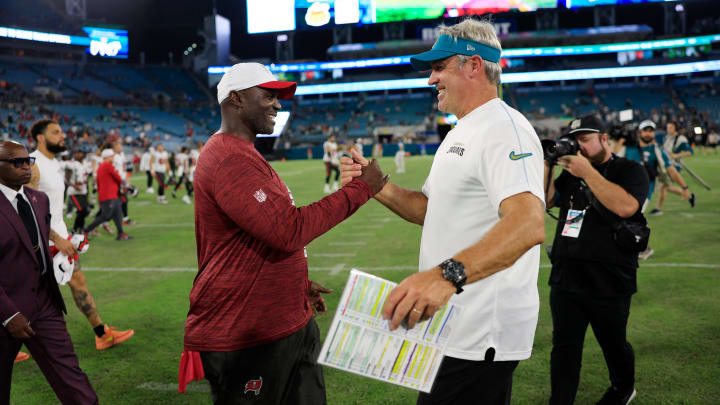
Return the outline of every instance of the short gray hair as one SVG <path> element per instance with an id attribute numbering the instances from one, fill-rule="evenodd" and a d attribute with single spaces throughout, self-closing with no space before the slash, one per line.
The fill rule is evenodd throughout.
<path id="1" fill-rule="evenodd" d="M 487 20 L 478 20 L 471 18 L 467 18 L 459 23 L 451 26 L 439 25 L 439 35 L 449 35 L 456 40 L 459 37 L 467 39 L 494 47 L 502 51 L 501 45 L 496 33 L 495 27 Z M 484 71 L 489 82 L 497 86 L 501 84 L 501 76 L 502 70 L 499 63 L 491 62 L 483 58 Z M 459 66 L 462 67 L 470 58 L 470 56 L 464 55 L 457 55 Z"/>

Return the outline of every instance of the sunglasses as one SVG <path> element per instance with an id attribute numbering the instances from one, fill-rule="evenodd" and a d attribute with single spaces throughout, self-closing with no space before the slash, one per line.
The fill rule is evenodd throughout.
<path id="1" fill-rule="evenodd" d="M 30 166 L 34 165 L 36 158 L 34 157 L 24 157 L 24 158 L 2 159 L 0 159 L 0 162 L 3 162 L 12 163 L 14 167 L 19 168 L 26 164 Z"/>

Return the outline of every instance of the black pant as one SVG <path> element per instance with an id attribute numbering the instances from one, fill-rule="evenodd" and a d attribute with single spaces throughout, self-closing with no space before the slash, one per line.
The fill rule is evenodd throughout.
<path id="1" fill-rule="evenodd" d="M 420 392 L 416 405 L 465 405 L 469 404 L 488 405 L 509 405 L 511 400 L 512 382 L 512 375 L 519 362 L 515 361 L 500 361 L 496 362 L 488 359 L 484 361 L 473 361 L 444 356 L 430 394 Z M 488 351 L 494 353 L 493 348 Z"/>
<path id="2" fill-rule="evenodd" d="M 608 367 L 611 384 L 621 390 L 627 390 L 634 386 L 634 353 L 632 347 L 626 340 L 626 330 L 632 296 L 624 296 L 612 298 L 597 298 L 581 293 L 564 292 L 551 289 L 550 302 L 553 324 L 553 348 L 551 354 L 551 395 L 550 404 L 573 404 L 579 380 L 584 339 L 588 324 L 591 325 L 596 338 L 602 350 Z"/>
<path id="3" fill-rule="evenodd" d="M 326 174 L 325 183 L 328 184 L 331 176 L 331 172 L 335 172 L 335 177 L 334 181 L 338 181 L 340 174 L 339 167 L 335 165 L 330 162 L 324 162 L 326 167 Z"/>
<path id="4" fill-rule="evenodd" d="M 109 200 L 100 202 L 100 214 L 98 214 L 94 220 L 85 230 L 87 234 L 103 223 L 112 219 L 118 231 L 118 236 L 123 234 L 122 221 L 121 204 L 120 199 Z"/>
<path id="5" fill-rule="evenodd" d="M 121 202 L 121 210 L 123 218 L 128 218 L 128 202 L 127 193 L 122 191 L 122 187 L 119 191 L 118 196 Z"/>
<path id="6" fill-rule="evenodd" d="M 164 196 L 165 182 L 165 173 L 159 172 L 155 172 L 156 176 L 156 179 L 158 183 L 158 195 L 160 196 Z"/>
<path id="7" fill-rule="evenodd" d="M 179 178 L 176 185 L 174 189 L 174 191 L 176 191 L 182 187 L 182 185 L 186 183 L 187 182 L 187 178 L 185 174 L 183 173 Z"/>
<path id="8" fill-rule="evenodd" d="M 88 199 L 86 194 L 78 194 L 74 195 L 70 195 L 69 202 L 76 208 L 77 212 L 74 223 L 73 228 L 73 232 L 80 232 L 84 229 L 86 217 L 89 215 Z"/>
<path id="9" fill-rule="evenodd" d="M 326 405 L 325 387 L 322 370 L 317 360 L 321 347 L 319 337 L 319 330 L 315 320 L 311 319 L 304 328 L 289 336 L 264 345 L 231 352 L 200 352 L 206 379 L 210 382 L 212 399 L 215 405 L 266 404 L 281 405 Z"/>
<path id="10" fill-rule="evenodd" d="M 149 170 L 145 171 L 145 172 L 147 176 L 147 188 L 148 188 L 152 187 L 153 179 L 152 174 Z"/>

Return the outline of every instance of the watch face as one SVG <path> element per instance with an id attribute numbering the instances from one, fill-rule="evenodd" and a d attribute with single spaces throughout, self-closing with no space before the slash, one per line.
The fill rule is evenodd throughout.
<path id="1" fill-rule="evenodd" d="M 463 264 L 454 260 L 449 260 L 442 264 L 443 272 L 443 277 L 451 281 L 456 285 L 460 284 L 461 285 L 465 283 L 466 277 Z"/>

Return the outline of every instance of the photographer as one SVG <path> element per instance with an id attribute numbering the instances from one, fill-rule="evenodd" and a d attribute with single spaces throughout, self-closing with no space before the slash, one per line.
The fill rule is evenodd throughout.
<path id="1" fill-rule="evenodd" d="M 549 283 L 551 287 L 550 302 L 553 324 L 553 347 L 551 355 L 551 404 L 573 404 L 578 386 L 584 338 L 589 323 L 604 353 L 610 375 L 611 385 L 598 404 L 627 404 L 635 396 L 634 381 L 634 351 L 626 339 L 626 330 L 632 294 L 636 292 L 636 276 L 638 254 L 649 235 L 636 239 L 633 232 L 627 241 L 628 224 L 647 224 L 640 210 L 648 191 L 648 176 L 640 164 L 611 154 L 604 125 L 593 115 L 571 121 L 567 136 L 553 148 L 545 147 L 546 207 L 560 206 L 560 215 L 551 255 L 552 267 Z M 555 160 L 564 170 L 555 182 L 551 182 Z"/>

